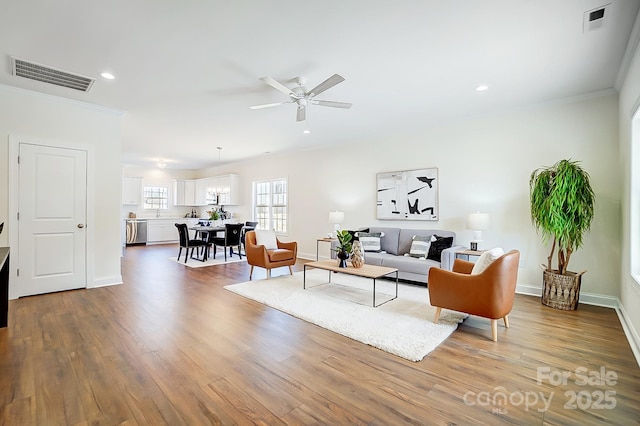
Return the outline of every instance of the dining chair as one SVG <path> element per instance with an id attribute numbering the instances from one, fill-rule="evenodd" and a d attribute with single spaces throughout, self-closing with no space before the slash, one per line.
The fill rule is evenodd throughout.
<path id="1" fill-rule="evenodd" d="M 207 260 L 207 254 L 206 249 L 207 245 L 207 241 L 202 240 L 198 239 L 189 239 L 188 226 L 183 223 L 175 223 L 176 228 L 178 229 L 179 235 L 179 239 L 180 247 L 179 254 L 177 260 L 180 260 L 181 253 L 183 248 L 186 248 L 185 254 L 185 258 L 184 263 L 187 263 L 188 257 L 193 258 L 193 252 L 196 247 L 197 249 L 197 254 L 199 255 L 201 246 L 204 250 L 203 251 L 202 259 L 195 259 L 203 261 L 203 262 Z M 191 254 L 189 257 L 189 248 L 191 248 Z"/>
<path id="2" fill-rule="evenodd" d="M 244 224 L 240 223 L 238 224 L 225 224 L 225 233 L 224 237 L 218 237 L 216 236 L 209 238 L 208 243 L 213 245 L 213 257 L 215 260 L 216 254 L 217 246 L 221 246 L 224 248 L 225 262 L 227 261 L 227 247 L 231 247 L 230 256 L 233 256 L 233 247 L 237 247 L 238 255 L 242 260 L 241 245 L 241 235 Z"/>

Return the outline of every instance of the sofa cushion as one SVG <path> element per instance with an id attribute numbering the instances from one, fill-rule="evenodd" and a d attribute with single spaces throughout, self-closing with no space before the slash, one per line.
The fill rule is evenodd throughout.
<path id="1" fill-rule="evenodd" d="M 383 259 L 389 255 L 385 253 L 371 252 L 367 252 L 365 258 L 365 263 L 370 265 L 374 265 L 381 266 L 382 264 Z"/>
<path id="2" fill-rule="evenodd" d="M 360 241 L 365 252 L 381 252 L 381 238 L 384 234 L 380 232 L 371 232 L 367 233 L 363 232 L 358 232 L 358 237 Z"/>
<path id="3" fill-rule="evenodd" d="M 273 262 L 281 261 L 293 259 L 294 255 L 292 250 L 282 249 L 273 249 L 271 250 L 267 250 L 267 254 L 269 258 L 270 261 Z"/>
<path id="4" fill-rule="evenodd" d="M 441 263 L 426 259 L 419 259 L 411 257 L 388 255 L 382 258 L 382 266 L 396 268 L 400 271 L 409 273 L 427 275 L 430 267 L 434 266 L 438 267 Z M 388 277 L 393 277 L 393 275 L 389 273 Z"/>
<path id="5" fill-rule="evenodd" d="M 431 242 L 429 253 L 427 257 L 429 259 L 439 262 L 441 261 L 441 255 L 443 250 L 452 247 L 453 243 L 453 237 L 441 237 L 434 234 L 436 240 Z"/>
<path id="6" fill-rule="evenodd" d="M 398 245 L 400 232 L 400 228 L 384 227 L 370 227 L 370 232 L 380 232 L 385 234 L 381 239 L 381 250 L 390 254 L 395 255 L 399 255 L 405 254 L 398 251 Z"/>

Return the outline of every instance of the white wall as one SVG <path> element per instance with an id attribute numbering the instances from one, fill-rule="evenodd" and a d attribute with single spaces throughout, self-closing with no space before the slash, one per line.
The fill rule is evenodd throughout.
<path id="1" fill-rule="evenodd" d="M 506 249 L 516 248 L 521 251 L 520 285 L 541 288 L 542 278 L 538 264 L 545 261 L 550 247 L 543 246 L 530 223 L 528 182 L 531 171 L 567 158 L 581 161 L 584 168 L 590 173 L 596 197 L 595 216 L 591 231 L 584 240 L 584 247 L 573 255 L 569 267 L 575 271 L 587 269 L 583 282 L 583 295 L 594 294 L 617 297 L 619 293 L 620 271 L 620 177 L 619 168 L 617 96 L 606 96 L 579 102 L 538 106 L 491 116 L 479 117 L 431 129 L 422 134 L 402 135 L 386 140 L 369 140 L 343 146 L 270 155 L 244 162 L 203 171 L 203 175 L 238 173 L 241 179 L 243 205 L 237 210 L 242 221 L 251 219 L 251 181 L 280 177 L 289 178 L 290 230 L 286 239 L 298 241 L 301 256 L 315 258 L 317 239 L 333 229 L 328 220 L 329 210 L 345 211 L 345 228 L 379 225 L 429 229 L 448 229 L 458 233 L 458 242 L 467 246 L 473 234 L 464 228 L 467 213 L 479 210 L 491 213 L 492 228 L 483 233 L 485 247 L 500 246 Z M 438 166 L 440 182 L 439 190 L 440 218 L 438 222 L 376 220 L 376 173 Z"/>
<path id="2" fill-rule="evenodd" d="M 640 284 L 631 276 L 631 269 L 632 243 L 635 243 L 635 256 L 640 255 L 638 237 L 638 227 L 632 230 L 631 225 L 632 213 L 636 215 L 640 212 L 640 182 L 640 126 L 637 122 L 640 118 L 636 118 L 634 141 L 631 135 L 632 117 L 640 104 L 640 45 L 638 45 L 620 92 L 619 112 L 620 142 L 621 151 L 620 162 L 623 178 L 622 242 L 621 283 L 621 292 L 620 296 L 623 314 L 627 319 L 629 331 L 635 340 L 636 357 L 640 360 Z M 636 160 L 634 174 L 631 167 L 634 158 Z M 631 232 L 636 232 L 635 240 L 630 239 Z M 635 192 L 635 198 L 631 197 L 631 192 Z M 635 216 L 636 224 L 639 216 Z"/>
<path id="3" fill-rule="evenodd" d="M 106 109 L 0 85 L 0 222 L 5 221 L 5 229 L 0 238 L 0 246 L 8 245 L 9 228 L 8 211 L 8 162 L 16 160 L 8 158 L 9 135 L 14 135 L 46 141 L 58 141 L 89 146 L 93 151 L 95 162 L 93 186 L 88 188 L 89 193 L 93 195 L 94 203 L 88 211 L 93 211 L 94 217 L 88 217 L 88 226 L 93 226 L 93 241 L 90 240 L 88 266 L 88 285 L 93 286 L 121 282 L 120 267 L 119 221 L 121 190 L 121 166 L 122 146 L 120 130 L 121 112 Z"/>

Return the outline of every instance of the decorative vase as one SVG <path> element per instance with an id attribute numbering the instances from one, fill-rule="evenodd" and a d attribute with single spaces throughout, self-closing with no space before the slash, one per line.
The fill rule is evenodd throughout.
<path id="1" fill-rule="evenodd" d="M 351 263 L 354 268 L 361 268 L 364 264 L 364 252 L 362 248 L 362 245 L 360 241 L 357 240 L 353 242 L 352 248 Z"/>
<path id="2" fill-rule="evenodd" d="M 347 262 L 346 262 L 349 257 L 349 253 L 348 253 L 344 250 L 340 250 L 337 254 L 338 259 L 340 259 L 339 265 L 338 266 L 342 268 L 346 268 L 347 266 Z"/>

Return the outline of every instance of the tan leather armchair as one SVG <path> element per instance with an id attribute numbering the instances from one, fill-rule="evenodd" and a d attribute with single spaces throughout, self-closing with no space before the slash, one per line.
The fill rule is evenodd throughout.
<path id="1" fill-rule="evenodd" d="M 505 327 L 509 328 L 508 315 L 512 309 L 515 293 L 520 252 L 516 250 L 512 250 L 492 262 L 481 274 L 471 275 L 474 263 L 459 259 L 455 260 L 452 271 L 434 267 L 429 270 L 428 287 L 431 305 L 437 307 L 434 322 L 438 322 L 442 308 L 458 311 L 491 319 L 492 340 L 497 342 L 497 320 L 503 318 Z"/>
<path id="2" fill-rule="evenodd" d="M 245 234 L 245 247 L 247 262 L 251 267 L 249 280 L 251 280 L 254 266 L 265 268 L 267 271 L 267 279 L 270 279 L 271 273 L 271 269 L 288 265 L 291 276 L 293 274 L 291 266 L 295 264 L 297 259 L 297 242 L 282 242 L 276 239 L 278 247 L 277 249 L 266 250 L 265 246 L 256 244 L 256 236 L 255 231 L 250 231 Z"/>

